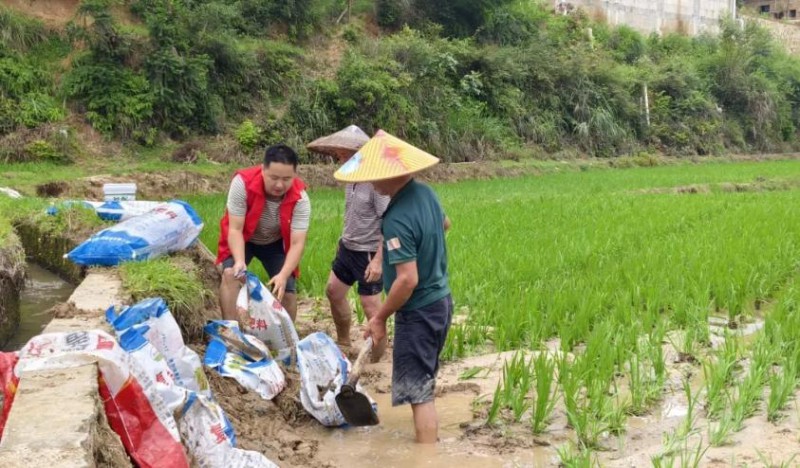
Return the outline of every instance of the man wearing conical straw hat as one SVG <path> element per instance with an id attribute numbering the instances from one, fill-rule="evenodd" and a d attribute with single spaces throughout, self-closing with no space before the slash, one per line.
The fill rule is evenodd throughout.
<path id="1" fill-rule="evenodd" d="M 337 180 L 350 183 L 371 182 L 377 192 L 390 196 L 390 202 L 384 214 L 381 228 L 383 236 L 383 280 L 387 297 L 377 314 L 369 320 L 365 338 L 370 337 L 376 342 L 386 336 L 386 320 L 395 315 L 392 385 L 392 405 L 411 404 L 417 443 L 435 443 L 438 438 L 438 419 L 434 402 L 435 379 L 439 366 L 439 358 L 451 323 L 453 306 L 448 280 L 445 235 L 449 222 L 435 193 L 430 187 L 415 180 L 413 174 L 439 163 L 437 158 L 383 131 L 378 131 L 374 137 L 334 173 Z"/>
<path id="2" fill-rule="evenodd" d="M 381 305 L 382 277 L 381 218 L 389 202 L 389 197 L 376 193 L 371 183 L 348 183 L 345 190 L 344 228 L 338 244 L 337 252 L 333 261 L 326 288 L 337 333 L 337 342 L 340 346 L 349 348 L 351 344 L 350 332 L 352 319 L 352 313 L 347 297 L 348 291 L 357 282 L 357 290 L 365 315 L 369 319 L 377 313 Z M 370 138 L 358 126 L 352 125 L 333 134 L 319 138 L 308 144 L 307 149 L 320 153 L 331 155 L 343 163 L 355 154 Z M 372 348 L 372 361 L 377 363 L 385 349 L 387 340 L 383 339 Z"/>

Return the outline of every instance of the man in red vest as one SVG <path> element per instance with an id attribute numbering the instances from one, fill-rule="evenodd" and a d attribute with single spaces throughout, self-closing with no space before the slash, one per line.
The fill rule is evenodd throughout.
<path id="1" fill-rule="evenodd" d="M 270 277 L 268 285 L 292 318 L 296 319 L 296 279 L 299 274 L 299 264 L 304 250 L 311 211 L 310 201 L 304 189 L 304 183 L 296 174 L 298 155 L 288 146 L 281 144 L 269 147 L 266 151 L 263 164 L 237 171 L 230 186 L 225 213 L 221 221 L 220 237 L 216 262 L 223 270 L 220 291 L 220 303 L 224 320 L 238 320 L 235 304 L 247 266 L 254 256 L 259 259 Z"/>

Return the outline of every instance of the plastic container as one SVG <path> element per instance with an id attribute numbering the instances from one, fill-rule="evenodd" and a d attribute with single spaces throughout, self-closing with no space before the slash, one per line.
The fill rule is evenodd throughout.
<path id="1" fill-rule="evenodd" d="M 104 201 L 134 201 L 136 198 L 136 193 L 137 187 L 135 183 L 107 183 L 103 185 L 104 197 Z"/>

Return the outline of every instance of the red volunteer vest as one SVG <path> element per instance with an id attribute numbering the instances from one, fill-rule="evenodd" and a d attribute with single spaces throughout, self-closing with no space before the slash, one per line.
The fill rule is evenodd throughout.
<path id="1" fill-rule="evenodd" d="M 242 177 L 245 185 L 247 207 L 243 229 L 243 237 L 246 243 L 254 234 L 265 206 L 266 200 L 262 171 L 262 166 L 258 165 L 238 171 L 236 174 Z M 284 252 L 288 253 L 291 240 L 291 225 L 294 207 L 301 198 L 301 193 L 305 187 L 305 183 L 297 176 L 283 199 L 279 208 L 280 229 L 283 242 Z M 229 219 L 227 208 L 220 224 L 220 235 L 216 264 L 220 264 L 232 255 L 228 245 Z M 294 277 L 299 277 L 299 267 L 293 273 Z"/>

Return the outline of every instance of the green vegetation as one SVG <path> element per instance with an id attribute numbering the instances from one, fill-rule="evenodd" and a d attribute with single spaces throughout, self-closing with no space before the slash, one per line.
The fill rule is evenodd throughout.
<path id="1" fill-rule="evenodd" d="M 799 161 L 768 162 L 561 172 L 535 177 L 489 181 L 468 181 L 436 187 L 454 227 L 448 234 L 449 268 L 457 309 L 467 317 L 453 326 L 444 353 L 448 359 L 494 348 L 498 350 L 528 349 L 537 354 L 520 354 L 505 365 L 504 375 L 486 412 L 489 423 L 497 426 L 522 421 L 535 433 L 547 432 L 554 404 L 562 405 L 578 446 L 561 454 L 576 463 L 590 462 L 592 451 L 605 447 L 609 434 L 624 433 L 628 416 L 647 414 L 663 394 L 668 375 L 664 344 L 673 342 L 688 353 L 683 357 L 704 380 L 700 388 L 683 383 L 688 402 L 686 421 L 677 426 L 658 462 L 673 460 L 694 467 L 709 445 L 726 444 L 747 418 L 767 409 L 769 419 L 776 419 L 796 388 L 798 344 L 792 332 L 798 319 L 797 244 L 800 168 Z M 343 204 L 340 190 L 313 190 L 312 223 L 300 281 L 301 292 L 321 298 L 341 223 Z M 201 239 L 210 247 L 216 244 L 225 194 L 196 196 L 189 200 L 207 222 Z M 749 337 L 738 336 L 747 325 L 765 319 L 764 331 Z M 696 442 L 698 417 L 708 421 L 706 443 Z M 556 338 L 559 349 L 544 350 L 543 342 Z M 705 191 L 683 191 L 686 186 L 707 187 Z M 711 335 L 722 343 L 711 349 Z M 761 401 L 766 388 L 775 393 Z M 722 329 L 709 327 L 711 317 Z"/>
<path id="2" fill-rule="evenodd" d="M 168 139 L 186 140 L 199 135 L 224 133 L 239 142 L 244 155 L 273 142 L 286 141 L 298 148 L 314 138 L 355 122 L 371 133 L 381 127 L 451 162 L 552 154 L 559 157 L 636 155 L 657 152 L 673 155 L 715 155 L 730 151 L 780 151 L 798 148 L 800 64 L 760 27 L 723 23 L 719 36 L 644 36 L 626 27 L 612 28 L 582 14 L 552 15 L 550 2 L 511 2 L 504 0 L 430 2 L 389 0 L 356 2 L 343 22 L 349 2 L 334 0 L 168 2 L 164 0 L 138 0 L 123 7 L 113 0 L 88 0 L 80 3 L 77 19 L 62 30 L 50 30 L 35 21 L 2 8 L 0 18 L 0 136 L 22 132 L 25 145 L 40 139 L 55 147 L 57 142 L 25 133 L 25 129 L 46 129 L 73 112 L 106 136 L 129 144 L 160 145 Z M 0 156 L 0 161 L 51 159 L 39 142 L 39 151 Z M 78 150 L 59 159 L 68 163 Z M 319 69 L 331 61 L 334 69 Z M 643 104 L 647 95 L 649 115 Z"/>
<path id="3" fill-rule="evenodd" d="M 161 297 L 166 301 L 171 311 L 182 328 L 182 332 L 187 339 L 202 339 L 202 328 L 205 324 L 205 303 L 211 296 L 211 291 L 207 290 L 200 279 L 196 266 L 190 260 L 180 257 L 170 257 L 138 262 L 132 262 L 121 265 L 119 269 L 124 290 L 136 301 L 151 297 Z"/>

